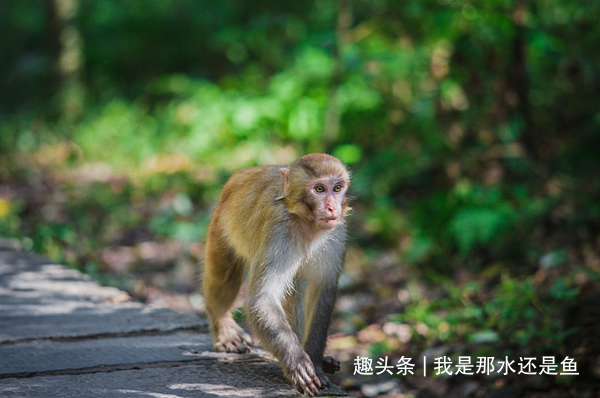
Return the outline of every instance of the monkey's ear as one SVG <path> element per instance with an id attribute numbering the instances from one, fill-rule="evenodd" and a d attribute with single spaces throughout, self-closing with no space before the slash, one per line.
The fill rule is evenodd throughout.
<path id="1" fill-rule="evenodd" d="M 287 192 L 289 187 L 289 177 L 288 172 L 289 174 L 289 168 L 287 167 L 283 167 L 285 168 L 281 168 L 280 171 L 282 176 L 284 188 L 284 196 Z"/>

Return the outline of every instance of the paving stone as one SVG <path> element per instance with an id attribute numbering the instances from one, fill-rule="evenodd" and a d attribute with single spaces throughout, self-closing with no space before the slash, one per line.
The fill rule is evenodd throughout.
<path id="1" fill-rule="evenodd" d="M 115 288 L 101 286 L 86 275 L 62 265 L 53 264 L 44 258 L 28 252 L 18 251 L 0 251 L 0 295 L 12 295 L 20 293 L 30 297 L 42 297 L 46 299 L 59 299 L 101 302 L 111 301 L 116 302 L 122 301 L 127 298 L 127 294 Z"/>
<path id="2" fill-rule="evenodd" d="M 208 332 L 208 323 L 205 318 L 179 313 L 168 309 L 148 307 L 138 303 L 107 304 L 103 303 L 96 304 L 88 302 L 70 301 L 50 298 L 46 299 L 31 297 L 4 297 L 0 296 L 0 344 L 37 339 L 59 339 L 89 336 L 101 336 L 115 334 L 154 332 L 192 329 L 201 332 Z"/>
<path id="3" fill-rule="evenodd" d="M 129 364 L 171 361 L 185 361 L 199 358 L 196 353 L 212 350 L 212 343 L 210 334 L 182 331 L 177 333 L 142 336 L 133 336 L 91 339 L 72 341 L 33 341 L 25 343 L 4 345 L 0 346 L 0 376 L 10 374 L 46 372 L 55 370 L 76 369 L 123 364 Z"/>
<path id="4" fill-rule="evenodd" d="M 0 344 L 39 339 L 60 338 L 158 331 L 169 331 L 181 329 L 196 329 L 200 331 L 208 331 L 208 321 L 204 318 L 183 314 L 167 309 L 152 308 L 138 303 L 121 302 L 128 299 L 126 293 L 111 287 L 103 287 L 79 272 L 61 265 L 52 264 L 43 258 L 27 252 L 5 252 L 0 252 Z"/>
<path id="5" fill-rule="evenodd" d="M 230 363 L 214 361 L 202 361 L 193 364 L 168 368 L 152 368 L 80 375 L 59 375 L 20 379 L 0 379 L 0 396 L 7 398 L 49 398 L 53 397 L 70 398 L 120 398 L 143 397 L 167 398 L 242 397 L 300 397 L 287 383 L 277 365 L 263 361 Z"/>

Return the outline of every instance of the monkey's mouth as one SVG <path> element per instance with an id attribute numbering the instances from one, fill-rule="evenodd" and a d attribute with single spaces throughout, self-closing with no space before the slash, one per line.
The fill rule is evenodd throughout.
<path id="1" fill-rule="evenodd" d="M 339 218 L 337 217 L 325 217 L 321 219 L 321 221 L 325 226 L 332 227 L 336 226 L 338 224 Z"/>

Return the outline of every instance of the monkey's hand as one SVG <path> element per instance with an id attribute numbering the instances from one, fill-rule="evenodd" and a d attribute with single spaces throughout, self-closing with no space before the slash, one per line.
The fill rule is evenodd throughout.
<path id="1" fill-rule="evenodd" d="M 321 383 L 321 387 L 324 388 L 330 387 L 331 386 L 331 382 L 330 382 L 328 377 L 325 374 L 322 368 L 315 368 L 316 373 Z"/>
<path id="2" fill-rule="evenodd" d="M 321 384 L 320 378 L 316 374 L 315 369 L 309 357 L 306 353 L 302 352 L 303 353 L 296 358 L 291 360 L 288 366 L 284 366 L 284 371 L 287 377 L 301 394 L 305 394 L 311 397 L 318 395 Z"/>
<path id="3" fill-rule="evenodd" d="M 215 349 L 220 352 L 237 353 L 245 353 L 250 352 L 250 348 L 253 342 L 249 334 L 244 331 L 233 319 L 223 321 L 215 341 Z"/>
<path id="4" fill-rule="evenodd" d="M 340 362 L 334 358 L 330 356 L 324 356 L 321 362 L 322 368 L 325 373 L 333 374 L 341 369 L 340 364 Z"/>

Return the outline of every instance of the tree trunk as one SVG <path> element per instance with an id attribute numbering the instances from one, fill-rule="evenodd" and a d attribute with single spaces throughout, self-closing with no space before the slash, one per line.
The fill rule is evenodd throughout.
<path id="1" fill-rule="evenodd" d="M 343 60 L 341 54 L 346 37 L 352 23 L 352 7 L 351 0 L 338 0 L 338 14 L 336 28 L 336 42 L 333 48 L 334 69 L 329 92 L 329 97 L 324 126 L 323 139 L 325 150 L 329 152 L 334 141 L 338 138 L 339 134 L 341 117 L 341 112 L 339 100 L 339 86 L 342 82 L 345 71 Z"/>
<path id="2" fill-rule="evenodd" d="M 535 134 L 531 125 L 531 120 L 529 98 L 529 81 L 527 71 L 527 61 L 526 57 L 527 43 L 525 35 L 525 18 L 527 11 L 527 7 L 526 0 L 518 0 L 513 16 L 513 22 L 515 26 L 515 36 L 513 41 L 511 69 L 509 73 L 509 86 L 510 94 L 514 96 L 515 101 L 511 105 L 509 102 L 509 108 L 513 117 L 520 118 L 522 122 L 521 132 L 521 141 L 528 154 L 534 160 L 539 158 Z"/>
<path id="3" fill-rule="evenodd" d="M 75 121 L 82 114 L 84 92 L 81 80 L 82 52 L 82 43 L 81 36 L 75 22 L 79 6 L 78 0 L 47 0 L 47 15 L 49 48 L 53 62 L 52 79 L 58 103 L 58 113 L 69 122 Z"/>

